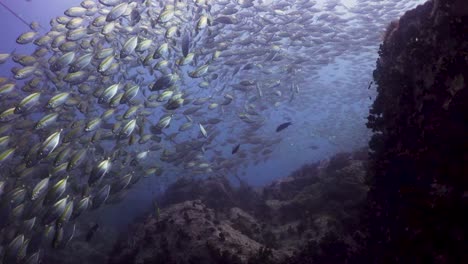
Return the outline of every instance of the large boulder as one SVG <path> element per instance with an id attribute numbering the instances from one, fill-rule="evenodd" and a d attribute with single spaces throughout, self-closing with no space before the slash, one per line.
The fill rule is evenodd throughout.
<path id="1" fill-rule="evenodd" d="M 351 222 L 356 222 L 357 215 L 356 211 L 364 199 L 367 190 L 364 185 L 365 156 L 344 153 L 327 161 L 306 166 L 294 172 L 286 178 L 276 181 L 259 192 L 243 183 L 238 187 L 233 187 L 224 178 L 192 179 L 183 179 L 173 184 L 159 200 L 161 208 L 142 223 L 137 224 L 127 237 L 119 242 L 111 256 L 110 264 L 133 263 L 212 263 L 241 264 L 264 263 L 269 264 L 280 263 L 292 256 L 304 245 L 313 240 L 318 243 L 333 233 L 345 237 L 344 228 Z"/>
<path id="2" fill-rule="evenodd" d="M 150 217 L 142 224 L 137 227 L 132 236 L 122 242 L 117 246 L 109 263 L 129 264 L 134 263 L 162 263 L 166 264 L 175 263 L 181 264 L 186 263 L 239 263 L 246 263 L 252 257 L 257 255 L 262 249 L 263 245 L 249 237 L 250 230 L 255 228 L 256 220 L 247 213 L 238 208 L 232 208 L 230 212 L 230 218 L 221 219 L 214 210 L 209 208 L 199 200 L 193 200 L 171 205 L 156 217 Z M 278 261 L 286 256 L 281 251 L 271 251 L 271 259 Z M 244 230 L 233 228 L 242 221 Z"/>

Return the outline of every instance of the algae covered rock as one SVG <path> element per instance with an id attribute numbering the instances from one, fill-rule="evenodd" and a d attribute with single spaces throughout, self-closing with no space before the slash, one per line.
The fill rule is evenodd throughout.
<path id="1" fill-rule="evenodd" d="M 130 263 L 211 263 L 244 264 L 258 263 L 275 264 L 287 261 L 309 243 L 313 241 L 319 244 L 332 233 L 349 238 L 345 245 L 353 243 L 345 227 L 355 223 L 357 215 L 356 211 L 360 206 L 367 192 L 363 180 L 366 156 L 342 153 L 340 157 L 336 157 L 324 162 L 308 165 L 258 191 L 242 183 L 240 187 L 233 187 L 223 177 L 202 179 L 182 179 L 170 186 L 161 199 L 161 208 L 142 223 L 137 223 L 128 236 L 117 244 L 110 258 L 111 264 Z"/>
<path id="2" fill-rule="evenodd" d="M 109 263 L 238 263 L 246 263 L 250 257 L 256 255 L 263 246 L 256 241 L 250 238 L 241 231 L 233 228 L 233 224 L 229 219 L 219 220 L 214 210 L 209 208 L 199 200 L 194 200 L 172 205 L 164 210 L 157 218 L 149 217 L 127 241 L 115 250 L 116 254 Z M 248 214 L 237 208 L 232 210 L 233 217 L 247 219 L 248 222 L 256 223 Z M 278 260 L 283 254 L 273 250 L 272 257 Z"/>

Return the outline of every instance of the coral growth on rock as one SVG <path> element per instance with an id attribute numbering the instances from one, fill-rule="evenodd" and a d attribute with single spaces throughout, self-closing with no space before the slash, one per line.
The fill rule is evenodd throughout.
<path id="1" fill-rule="evenodd" d="M 137 223 L 128 237 L 117 244 L 109 263 L 117 264 L 126 263 L 224 263 L 228 264 L 259 263 L 292 263 L 299 260 L 304 246 L 332 244 L 338 239 L 347 253 L 355 243 L 352 236 L 344 231 L 357 224 L 358 209 L 364 200 L 367 192 L 364 182 L 366 156 L 361 153 L 354 155 L 342 153 L 324 163 L 319 163 L 305 166 L 288 177 L 275 182 L 259 191 L 242 184 L 239 188 L 234 188 L 223 177 L 204 179 L 182 179 L 170 186 L 161 200 L 161 213 L 149 216 L 143 223 Z M 316 253 L 315 257 L 323 255 Z"/>

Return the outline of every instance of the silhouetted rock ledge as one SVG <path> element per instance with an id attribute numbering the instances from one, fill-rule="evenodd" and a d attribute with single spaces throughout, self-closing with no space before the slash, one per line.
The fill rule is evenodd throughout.
<path id="1" fill-rule="evenodd" d="M 136 223 L 132 232 L 115 247 L 110 263 L 169 263 L 283 263 L 309 242 L 319 242 L 330 233 L 347 241 L 347 246 L 353 246 L 352 238 L 343 232 L 348 227 L 357 224 L 357 220 L 359 206 L 365 198 L 367 190 L 364 184 L 365 166 L 365 149 L 359 153 L 352 154 L 346 153 L 339 154 L 327 161 L 305 166 L 288 177 L 274 182 L 261 190 L 255 190 L 243 183 L 238 188 L 232 187 L 224 177 L 203 179 L 182 179 L 170 186 L 161 200 L 160 214 L 151 214 L 143 223 Z"/>

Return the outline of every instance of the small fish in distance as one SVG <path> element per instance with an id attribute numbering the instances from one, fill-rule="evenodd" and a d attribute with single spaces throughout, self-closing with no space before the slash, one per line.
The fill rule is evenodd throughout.
<path id="1" fill-rule="evenodd" d="M 292 122 L 286 122 L 281 124 L 276 128 L 276 132 L 279 132 L 285 129 L 291 125 L 292 125 Z"/>
<path id="2" fill-rule="evenodd" d="M 237 144 L 232 150 L 232 154 L 233 154 L 237 153 L 240 147 L 240 144 Z"/>
<path id="3" fill-rule="evenodd" d="M 97 230 L 98 230 L 99 226 L 97 223 L 93 225 L 88 231 L 86 235 L 85 241 L 86 240 L 88 243 L 91 240 Z"/>

